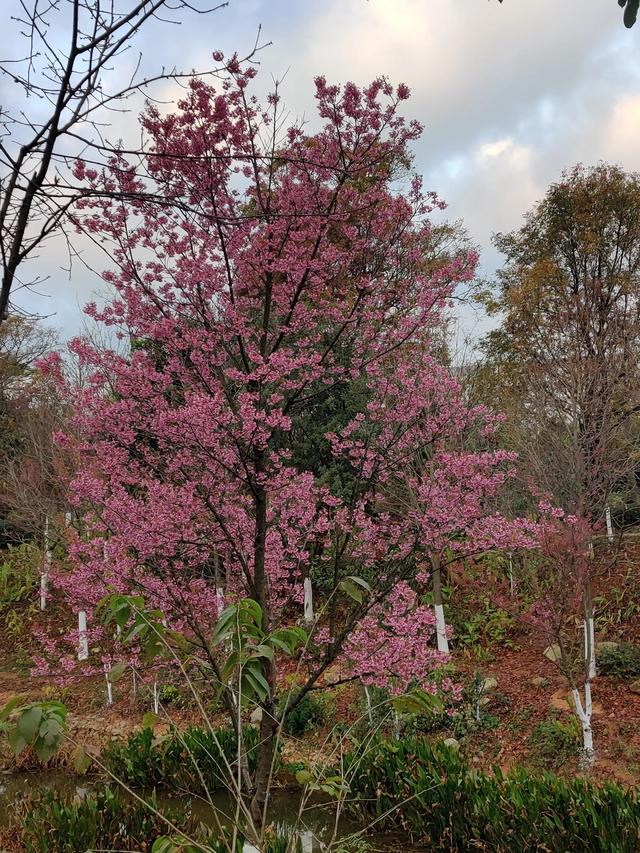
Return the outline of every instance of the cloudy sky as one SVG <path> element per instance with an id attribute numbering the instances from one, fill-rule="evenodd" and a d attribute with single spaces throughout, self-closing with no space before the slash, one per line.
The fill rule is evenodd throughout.
<path id="1" fill-rule="evenodd" d="M 266 91 L 274 79 L 284 78 L 282 93 L 293 116 L 309 115 L 313 109 L 313 76 L 323 74 L 331 81 L 364 83 L 383 73 L 395 83 L 405 81 L 413 91 L 405 112 L 425 124 L 423 139 L 415 146 L 416 164 L 428 188 L 435 189 L 449 204 L 448 217 L 463 219 L 473 239 L 481 245 L 483 272 L 490 275 L 501 259 L 491 246 L 491 233 L 517 227 L 523 214 L 563 170 L 578 162 L 615 161 L 628 170 L 640 170 L 640 23 L 626 31 L 616 0 L 504 0 L 501 6 L 496 0 L 255 0 L 230 0 L 229 6 L 206 17 L 184 14 L 182 26 L 153 25 L 138 40 L 149 70 L 158 64 L 205 68 L 214 49 L 247 53 L 261 24 L 263 40 L 273 44 L 260 53 L 259 91 Z M 53 316 L 49 320 L 67 335 L 75 333 L 80 326 L 80 308 L 99 284 L 77 268 L 71 281 L 59 268 L 59 254 L 54 247 L 41 259 L 51 276 L 48 296 L 21 295 L 17 302 Z M 475 319 L 465 315 L 464 330 L 473 334 Z M 2 15 L 14 0 L 2 1 Z"/>

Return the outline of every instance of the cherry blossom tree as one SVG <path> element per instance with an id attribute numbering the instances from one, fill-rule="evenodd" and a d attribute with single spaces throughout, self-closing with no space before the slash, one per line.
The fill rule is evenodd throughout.
<path id="1" fill-rule="evenodd" d="M 255 641 L 248 659 L 235 649 L 261 710 L 259 759 L 251 786 L 253 817 L 263 816 L 277 735 L 283 717 L 280 659 L 302 614 L 304 578 L 317 585 L 319 606 L 307 633 L 296 632 L 306 648 L 298 663 L 303 681 L 286 703 L 289 712 L 310 690 L 331 682 L 332 663 L 343 661 L 348 678 L 427 686 L 443 656 L 427 645 L 434 628 L 433 613 L 419 601 L 424 582 L 423 545 L 431 547 L 446 519 L 460 518 L 460 484 L 464 479 L 470 505 L 475 491 L 498 488 L 509 460 L 498 450 L 471 456 L 460 448 L 467 431 L 489 434 L 496 428 L 484 407 L 466 407 L 457 384 L 431 351 L 455 286 L 473 277 L 476 259 L 472 251 L 426 269 L 420 251 L 430 231 L 429 213 L 443 205 L 410 170 L 410 146 L 422 130 L 398 112 L 410 91 L 380 78 L 364 88 L 331 86 L 320 76 L 314 83 L 320 129 L 284 128 L 277 90 L 264 110 L 248 91 L 255 72 L 231 58 L 217 91 L 201 80 L 193 80 L 177 112 L 165 115 L 151 105 L 141 119 L 151 143 L 145 170 L 118 154 L 101 174 L 78 161 L 75 174 L 93 189 L 81 223 L 112 256 L 112 268 L 103 276 L 116 292 L 106 308 L 88 307 L 88 313 L 131 342 L 130 352 L 123 355 L 76 340 L 71 347 L 92 377 L 75 396 L 74 438 L 65 436 L 83 462 L 69 489 L 83 531 L 70 546 L 73 570 L 58 575 L 57 586 L 92 618 L 105 594 L 134 594 L 188 641 L 237 725 L 242 711 L 226 657 L 237 624 Z M 296 418 L 336 389 L 355 382 L 361 386 L 360 405 L 325 435 L 327 450 L 346 473 L 340 490 L 295 462 Z M 476 548 L 495 542 L 509 523 L 495 514 L 465 526 L 465 539 Z M 398 482 L 409 482 L 420 506 L 408 514 L 393 499 Z M 53 357 L 46 367 L 56 373 L 61 364 Z M 373 662 L 364 651 L 383 650 Z M 428 460 L 416 474 L 416 458 Z"/>
<path id="2" fill-rule="evenodd" d="M 546 644 L 545 655 L 559 668 L 570 687 L 574 709 L 580 723 L 583 739 L 583 762 L 588 767 L 596 760 L 592 727 L 592 680 L 594 676 L 595 640 L 584 614 L 591 609 L 589 580 L 590 544 L 595 530 L 588 520 L 566 513 L 560 508 L 552 508 L 548 502 L 542 500 L 540 507 L 542 515 L 538 530 L 539 546 L 528 567 L 527 575 L 520 587 L 520 592 L 525 591 L 529 603 L 520 616 L 524 622 L 534 628 L 535 635 Z"/>
<path id="3" fill-rule="evenodd" d="M 452 563 L 493 550 L 509 551 L 520 548 L 534 548 L 537 543 L 537 526 L 524 517 L 508 521 L 497 511 L 496 500 L 506 482 L 516 477 L 515 454 L 498 449 L 477 451 L 451 450 L 447 447 L 439 450 L 428 458 L 422 457 L 403 470 L 395 491 L 399 509 L 407 521 L 413 525 L 417 535 L 417 553 L 422 556 L 431 581 L 438 651 L 448 654 L 450 630 L 445 621 L 442 592 L 442 575 Z M 481 441 L 491 440 L 499 418 L 492 419 L 485 413 L 479 432 L 475 423 L 467 424 L 467 430 L 459 432 L 458 441 L 464 446 L 476 445 Z M 449 401 L 449 406 L 460 405 L 459 399 Z"/>

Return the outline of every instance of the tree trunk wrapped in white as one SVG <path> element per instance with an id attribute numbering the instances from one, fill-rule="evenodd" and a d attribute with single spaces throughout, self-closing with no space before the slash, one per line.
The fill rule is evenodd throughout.
<path id="1" fill-rule="evenodd" d="M 310 577 L 305 577 L 304 582 L 304 621 L 311 624 L 314 620 L 313 593 L 311 579 Z"/>
<path id="2" fill-rule="evenodd" d="M 584 685 L 584 705 L 581 699 L 579 690 L 576 688 L 572 688 L 572 693 L 576 712 L 581 724 L 583 741 L 583 764 L 588 767 L 594 763 L 595 759 L 595 753 L 591 720 L 593 711 L 590 680 L 587 680 Z"/>
<path id="3" fill-rule="evenodd" d="M 432 560 L 433 570 L 432 572 L 433 584 L 434 609 L 436 622 L 436 634 L 438 651 L 449 654 L 449 647 L 447 633 L 447 629 L 444 612 L 442 596 L 442 582 L 440 565 L 438 560 L 434 558 Z"/>
<path id="4" fill-rule="evenodd" d="M 86 611 L 80 610 L 78 613 L 78 660 L 82 661 L 88 659 L 89 653 L 87 627 L 87 616 Z"/>
<path id="5" fill-rule="evenodd" d="M 45 517 L 44 536 L 44 548 L 43 567 L 40 579 L 40 610 L 44 611 L 46 607 L 48 588 L 48 583 L 52 560 L 52 554 L 50 549 L 49 530 L 49 520 L 48 515 Z"/>

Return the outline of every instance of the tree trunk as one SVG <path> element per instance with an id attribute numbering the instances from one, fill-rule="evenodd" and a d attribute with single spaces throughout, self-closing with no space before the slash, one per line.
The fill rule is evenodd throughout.
<path id="1" fill-rule="evenodd" d="M 593 602 L 591 594 L 590 579 L 588 576 L 585 583 L 584 596 L 584 624 L 583 622 L 584 638 L 585 661 L 587 668 L 589 681 L 596 677 L 597 673 L 596 662 L 595 637 L 595 627 L 593 606 Z"/>
<path id="2" fill-rule="evenodd" d="M 614 534 L 612 522 L 611 510 L 609 506 L 607 506 L 605 512 L 607 535 L 608 540 L 611 544 L 614 540 Z"/>
<path id="3" fill-rule="evenodd" d="M 436 624 L 437 648 L 442 653 L 449 654 L 449 649 L 443 605 L 442 596 L 442 582 L 439 558 L 435 557 L 432 560 L 432 574 L 434 605 Z"/>
<path id="4" fill-rule="evenodd" d="M 89 655 L 87 628 L 87 620 L 86 611 L 80 610 L 78 613 L 78 650 L 77 657 L 79 661 L 87 660 Z"/>
<path id="5" fill-rule="evenodd" d="M 274 662 L 266 658 L 262 662 L 263 675 L 269 686 L 269 696 L 260 704 L 262 714 L 254 790 L 251 806 L 252 818 L 257 825 L 261 825 L 264 819 L 276 745 L 278 724 L 275 718 L 276 675 Z M 268 632 L 270 628 L 270 614 L 265 566 L 267 523 L 267 495 L 264 489 L 258 485 L 255 492 L 255 508 L 256 518 L 254 540 L 254 597 L 262 609 L 263 631 Z M 265 467 L 265 456 L 263 451 L 256 454 L 256 473 L 261 474 Z"/>
<path id="6" fill-rule="evenodd" d="M 577 688 L 573 688 L 572 691 L 576 712 L 581 724 L 583 740 L 583 756 L 582 763 L 586 770 L 591 767 L 595 761 L 595 752 L 593 740 L 593 733 L 591 724 L 592 712 L 592 706 L 591 685 L 588 679 L 584 685 L 584 691 L 585 699 L 584 706 L 581 700 L 580 694 Z"/>
<path id="7" fill-rule="evenodd" d="M 307 624 L 311 624 L 314 620 L 313 597 L 311 577 L 307 576 L 304 579 L 304 619 Z"/>
<path id="8" fill-rule="evenodd" d="M 263 824 L 276 747 L 278 723 L 274 717 L 274 711 L 273 702 L 262 704 L 262 716 L 260 724 L 260 732 L 254 792 L 251 804 L 251 813 L 253 821 L 259 826 Z"/>
<path id="9" fill-rule="evenodd" d="M 40 610 L 44 611 L 46 607 L 48 588 L 48 582 L 52 561 L 52 554 L 50 549 L 49 532 L 49 520 L 48 515 L 45 518 L 43 543 L 44 547 L 43 567 L 40 578 Z"/>

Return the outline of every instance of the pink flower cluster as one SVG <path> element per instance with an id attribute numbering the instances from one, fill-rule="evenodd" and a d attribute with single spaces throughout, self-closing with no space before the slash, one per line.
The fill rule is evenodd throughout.
<path id="1" fill-rule="evenodd" d="M 431 610 L 418 602 L 412 583 L 421 562 L 411 557 L 450 547 L 464 552 L 529 542 L 531 530 L 503 519 L 491 504 L 512 472 L 513 456 L 500 450 L 464 451 L 465 439 L 489 443 L 496 423 L 484 408 L 466 406 L 458 383 L 434 357 L 431 342 L 456 286 L 474 276 L 476 253 L 462 251 L 435 267 L 422 261 L 431 230 L 428 214 L 443 204 L 413 176 L 399 193 L 393 183 L 422 128 L 397 112 L 410 92 L 381 78 L 364 88 L 329 86 L 323 77 L 315 80 L 320 129 L 311 135 L 298 126 L 267 148 L 281 119 L 277 96 L 263 109 L 247 91 L 255 69 L 242 69 L 234 59 L 217 91 L 200 78 L 191 82 L 177 112 L 165 116 L 152 104 L 141 118 L 150 146 L 144 163 L 134 165 L 118 155 L 100 175 L 79 162 L 75 174 L 96 192 L 81 210 L 82 226 L 110 245 L 116 267 L 103 274 L 116 293 L 107 307 L 88 306 L 87 313 L 131 343 L 129 353 L 98 349 L 83 339 L 70 344 L 88 379 L 81 388 L 70 390 L 76 412 L 66 442 L 77 450 L 78 470 L 70 489 L 83 529 L 70 546 L 73 568 L 56 579 L 71 602 L 90 611 L 107 591 L 140 591 L 166 614 L 170 624 L 206 635 L 218 617 L 217 585 L 223 584 L 226 595 L 259 598 L 273 627 L 299 617 L 303 573 L 317 570 L 336 579 L 362 571 L 392 585 L 387 600 L 364 614 L 342 651 L 367 683 L 424 683 L 443 658 L 428 646 L 434 628 Z M 353 382 L 361 383 L 364 405 L 350 421 L 326 435 L 334 459 L 347 467 L 354 484 L 349 494 L 332 492 L 318 475 L 295 464 L 297 417 L 316 400 Z"/>

